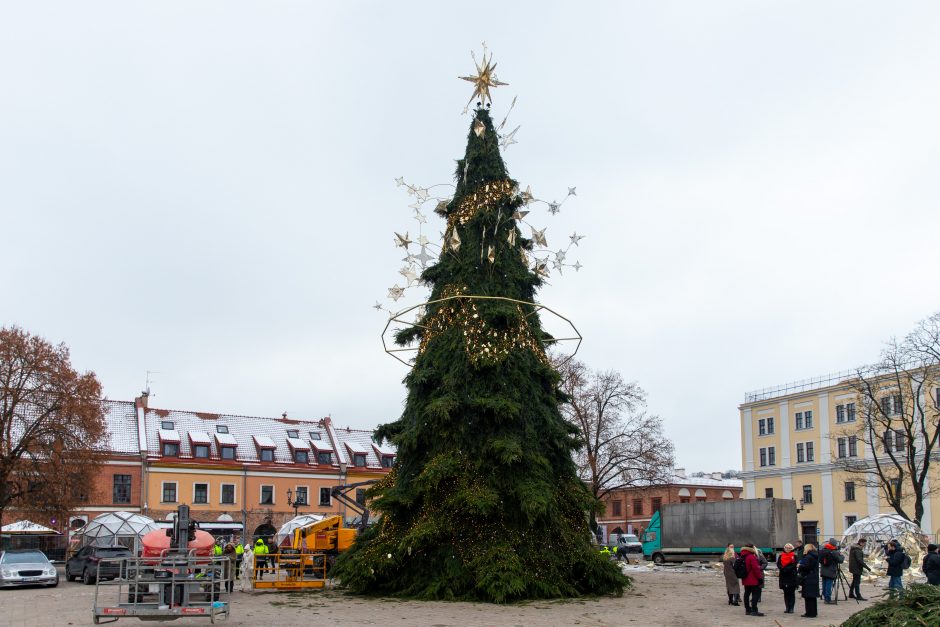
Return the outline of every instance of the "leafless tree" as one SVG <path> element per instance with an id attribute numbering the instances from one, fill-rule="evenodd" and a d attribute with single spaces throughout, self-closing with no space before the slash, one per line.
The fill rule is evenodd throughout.
<path id="1" fill-rule="evenodd" d="M 101 386 L 93 372 L 81 374 L 72 369 L 68 348 L 64 344 L 54 345 L 17 327 L 1 327 L 0 332 L 0 527 L 5 510 L 13 508 L 23 515 L 38 516 L 42 519 L 61 518 L 90 493 L 106 435 L 106 427 L 100 402 Z"/>
<path id="2" fill-rule="evenodd" d="M 937 459 L 940 430 L 940 391 L 938 387 L 940 371 L 940 312 L 918 323 L 915 329 L 901 341 L 893 340 L 885 347 L 878 362 L 870 366 L 857 369 L 855 378 L 849 382 L 856 394 L 854 409 L 858 420 L 848 420 L 846 416 L 837 416 L 837 427 L 830 436 L 836 441 L 836 467 L 850 473 L 861 485 L 877 489 L 886 502 L 901 516 L 920 525 L 927 497 L 940 490 L 940 485 L 931 485 L 927 480 L 931 464 Z M 851 449 L 851 443 L 864 442 L 866 446 L 864 456 Z"/>
<path id="3" fill-rule="evenodd" d="M 646 414 L 646 393 L 636 382 L 626 382 L 617 371 L 592 371 L 579 361 L 573 359 L 563 363 L 555 361 L 561 376 L 561 388 L 568 398 L 568 402 L 562 405 L 562 414 L 579 430 L 583 443 L 575 458 L 581 478 L 586 482 L 595 497 L 600 500 L 612 490 L 634 486 L 647 486 L 665 482 L 670 478 L 673 466 L 673 444 L 664 434 L 662 421 L 658 416 Z"/>

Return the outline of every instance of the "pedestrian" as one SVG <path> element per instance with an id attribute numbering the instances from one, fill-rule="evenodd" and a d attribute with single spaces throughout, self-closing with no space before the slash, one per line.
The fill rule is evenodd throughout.
<path id="1" fill-rule="evenodd" d="M 240 578 L 241 567 L 242 565 L 245 548 L 242 543 L 240 538 L 236 538 L 235 545 L 235 577 L 236 579 Z"/>
<path id="2" fill-rule="evenodd" d="M 804 550 L 804 555 L 798 565 L 798 574 L 800 578 L 801 590 L 801 595 L 804 600 L 805 612 L 802 617 L 812 618 L 817 617 L 817 600 L 819 596 L 819 570 L 818 555 L 815 546 L 810 543 L 805 545 Z"/>
<path id="3" fill-rule="evenodd" d="M 224 558 L 223 567 L 223 578 L 226 584 L 226 590 L 229 594 L 233 591 L 235 578 L 234 574 L 236 557 L 235 546 L 231 543 L 227 543 L 223 550 L 222 558 Z"/>
<path id="4" fill-rule="evenodd" d="M 860 588 L 861 576 L 866 569 L 870 573 L 871 569 L 865 562 L 864 549 L 867 543 L 866 538 L 861 538 L 859 541 L 851 546 L 849 554 L 849 571 L 852 575 L 852 579 L 848 596 L 859 601 L 863 601 L 868 600 L 861 596 Z"/>
<path id="5" fill-rule="evenodd" d="M 757 556 L 758 550 L 751 544 L 745 544 L 741 551 L 745 556 L 745 562 L 747 574 L 742 580 L 745 589 L 744 600 L 746 615 L 753 616 L 764 616 L 764 613 L 759 612 L 758 605 L 761 599 L 761 590 L 764 580 L 764 574 Z"/>
<path id="6" fill-rule="evenodd" d="M 734 562 L 737 556 L 735 552 L 733 543 L 729 543 L 722 557 L 723 568 L 723 572 L 726 584 L 726 590 L 728 597 L 728 605 L 740 606 L 740 583 L 734 571 Z"/>
<path id="7" fill-rule="evenodd" d="M 793 544 L 787 543 L 784 547 L 784 552 L 779 555 L 776 562 L 779 574 L 779 587 L 783 591 L 785 606 L 785 613 L 791 614 L 794 613 L 795 599 L 795 594 L 798 582 L 797 571 L 797 562 Z"/>
<path id="8" fill-rule="evenodd" d="M 938 550 L 938 545 L 933 544 L 929 544 L 927 548 L 927 552 L 923 559 L 922 566 L 922 571 L 927 577 L 929 584 L 940 585 L 940 550 Z"/>
<path id="9" fill-rule="evenodd" d="M 894 596 L 903 597 L 903 586 L 902 577 L 907 557 L 897 540 L 889 540 L 886 560 L 888 565 L 887 572 L 889 578 L 888 591 L 897 591 L 890 593 Z"/>
<path id="10" fill-rule="evenodd" d="M 268 549 L 267 545 L 262 538 L 259 537 L 256 541 L 254 546 L 254 550 L 256 573 L 255 577 L 258 581 L 262 579 L 267 566 L 267 557 Z"/>
<path id="11" fill-rule="evenodd" d="M 794 544 L 794 555 L 798 563 L 803 558 L 804 554 L 804 545 L 802 540 L 797 540 Z"/>
<path id="12" fill-rule="evenodd" d="M 267 542 L 267 559 L 269 572 L 270 572 L 277 578 L 279 562 L 278 554 L 279 548 L 275 541 L 275 537 L 270 537 Z"/>
<path id="13" fill-rule="evenodd" d="M 241 573 L 241 591 L 246 592 L 251 590 L 253 586 L 252 582 L 252 578 L 254 571 L 254 565 L 255 561 L 254 552 L 250 543 L 245 549 L 243 556 L 243 563 Z"/>
<path id="14" fill-rule="evenodd" d="M 838 575 L 840 564 L 844 561 L 844 557 L 839 549 L 839 542 L 834 538 L 830 538 L 818 553 L 819 564 L 822 581 L 822 594 L 825 604 L 832 604 L 831 593 Z"/>

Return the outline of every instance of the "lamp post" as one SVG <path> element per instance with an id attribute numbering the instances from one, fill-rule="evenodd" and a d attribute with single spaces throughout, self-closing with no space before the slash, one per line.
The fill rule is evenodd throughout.
<path id="1" fill-rule="evenodd" d="M 289 507 L 293 507 L 294 511 L 294 518 L 298 517 L 298 508 L 302 506 L 306 506 L 308 504 L 305 498 L 301 497 L 299 491 L 296 500 L 293 499 L 293 494 L 291 488 L 288 488 L 287 493 L 287 503 Z"/>

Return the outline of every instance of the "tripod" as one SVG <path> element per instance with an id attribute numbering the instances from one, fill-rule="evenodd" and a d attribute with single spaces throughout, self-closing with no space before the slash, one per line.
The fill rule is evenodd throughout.
<path id="1" fill-rule="evenodd" d="M 846 587 L 848 583 L 840 565 L 837 568 L 837 578 L 836 585 L 834 585 L 834 592 L 833 599 L 834 603 L 838 603 L 839 586 L 841 586 L 844 601 L 847 600 L 849 597 L 846 591 Z M 858 598 L 856 598 L 856 603 L 859 604 L 860 602 Z"/>

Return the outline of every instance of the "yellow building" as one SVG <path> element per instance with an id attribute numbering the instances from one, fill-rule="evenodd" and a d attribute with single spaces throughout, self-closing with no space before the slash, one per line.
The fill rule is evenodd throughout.
<path id="1" fill-rule="evenodd" d="M 847 381 L 855 377 L 855 372 L 846 372 L 747 393 L 740 409 L 744 498 L 792 498 L 798 502 L 801 534 L 810 542 L 843 535 L 846 528 L 859 519 L 878 514 L 895 513 L 875 486 L 866 486 L 865 477 L 841 469 L 845 462 L 864 464 L 872 461 L 870 448 L 863 439 L 855 436 L 863 410 L 863 403 Z M 936 534 L 940 525 L 940 495 L 932 495 L 926 506 L 921 526 L 925 533 Z M 940 480 L 940 459 L 933 461 L 927 485 Z M 878 434 L 879 459 L 884 459 L 883 434 Z M 931 398 L 940 400 L 940 388 L 925 391 Z M 883 394 L 893 398 L 896 391 L 886 385 Z M 876 476 L 869 470 L 869 481 Z"/>

